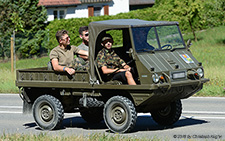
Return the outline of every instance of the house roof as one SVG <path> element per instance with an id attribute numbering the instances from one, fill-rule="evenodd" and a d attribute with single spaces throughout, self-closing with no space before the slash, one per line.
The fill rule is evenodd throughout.
<path id="1" fill-rule="evenodd" d="M 82 4 L 83 3 L 96 3 L 105 2 L 109 2 L 113 0 L 80 0 Z"/>
<path id="2" fill-rule="evenodd" d="M 46 7 L 50 7 L 63 6 L 68 6 L 81 4 L 82 3 L 78 0 L 39 0 L 38 6 L 39 5 L 41 5 Z"/>
<path id="3" fill-rule="evenodd" d="M 129 5 L 143 5 L 154 4 L 155 2 L 155 0 L 129 0 Z"/>
<path id="4" fill-rule="evenodd" d="M 39 5 L 41 5 L 47 7 L 53 7 L 60 6 L 58 7 L 63 6 L 71 6 L 80 4 L 85 3 L 94 3 L 105 2 L 109 2 L 113 0 L 39 0 L 38 6 Z"/>

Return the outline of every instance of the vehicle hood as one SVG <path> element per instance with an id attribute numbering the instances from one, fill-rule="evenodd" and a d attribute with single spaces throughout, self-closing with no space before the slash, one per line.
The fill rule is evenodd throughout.
<path id="1" fill-rule="evenodd" d="M 153 67 L 155 72 L 170 71 L 175 70 L 176 65 L 180 66 L 176 69 L 182 70 L 194 68 L 198 67 L 199 62 L 194 58 L 190 52 L 185 49 L 181 49 L 183 50 L 168 51 L 157 51 L 154 53 L 148 53 L 146 52 L 137 54 L 138 58 L 143 65 L 149 70 Z"/>

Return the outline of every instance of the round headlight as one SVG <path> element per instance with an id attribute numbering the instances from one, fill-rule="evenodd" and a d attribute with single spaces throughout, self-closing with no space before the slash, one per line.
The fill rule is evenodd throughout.
<path id="1" fill-rule="evenodd" d="M 158 74 L 154 73 L 152 76 L 153 81 L 154 83 L 158 83 L 159 82 L 159 78 Z"/>
<path id="2" fill-rule="evenodd" d="M 197 71 L 197 72 L 201 78 L 202 77 L 204 76 L 204 72 L 202 68 L 198 68 Z"/>

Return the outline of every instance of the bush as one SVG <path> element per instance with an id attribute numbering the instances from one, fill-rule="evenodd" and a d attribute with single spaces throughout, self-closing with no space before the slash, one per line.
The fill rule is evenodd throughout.
<path id="1" fill-rule="evenodd" d="M 189 23 L 178 16 L 168 16 L 164 13 L 168 13 L 172 12 L 167 10 L 170 8 L 173 9 L 176 9 L 176 4 L 174 3 L 179 3 L 182 1 L 180 0 L 170 0 L 169 2 L 170 5 L 167 5 L 164 3 L 169 1 L 162 0 L 160 1 L 156 1 L 156 3 L 153 7 L 131 11 L 127 13 L 121 13 L 114 16 L 104 16 L 85 18 L 77 18 L 69 19 L 57 20 L 50 22 L 46 29 L 49 30 L 49 46 L 47 46 L 47 49 L 50 50 L 58 45 L 57 41 L 55 38 L 55 34 L 58 30 L 65 29 L 69 31 L 70 33 L 71 40 L 71 44 L 78 46 L 82 41 L 79 37 L 79 35 L 78 30 L 80 26 L 87 26 L 90 22 L 95 21 L 107 20 L 116 19 L 140 19 L 150 21 L 166 20 L 169 21 L 174 20 L 172 21 L 177 21 L 180 23 L 182 32 L 189 32 L 191 31 Z M 200 30 L 205 29 L 211 27 L 218 26 L 224 24 L 225 13 L 224 4 L 223 0 L 208 0 L 210 1 L 206 1 L 197 3 L 201 8 L 198 12 L 198 16 L 192 21 L 193 26 L 196 30 Z M 120 42 L 115 39 L 115 43 Z M 193 5 L 189 5 L 190 7 Z"/>

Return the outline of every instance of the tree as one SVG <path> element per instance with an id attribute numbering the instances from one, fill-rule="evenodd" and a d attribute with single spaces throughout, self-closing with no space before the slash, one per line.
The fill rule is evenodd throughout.
<path id="1" fill-rule="evenodd" d="M 10 37 L 15 30 L 17 39 L 16 45 L 18 50 L 20 48 L 20 46 L 24 46 L 28 47 L 25 53 L 29 54 L 35 51 L 31 51 L 32 45 L 30 46 L 25 45 L 29 42 L 23 42 L 24 39 L 29 40 L 33 40 L 33 37 L 43 37 L 41 36 L 35 35 L 37 34 L 44 33 L 39 31 L 43 31 L 46 25 L 45 26 L 45 22 L 47 19 L 47 13 L 46 9 L 42 6 L 38 6 L 38 0 L 0 0 L 0 37 L 1 39 L 5 39 L 6 37 Z M 2 41 L 4 45 L 8 45 L 8 43 L 3 40 L 0 41 L 1 43 Z M 34 45 L 40 46 L 40 43 L 36 42 L 35 41 Z M 19 50 L 22 55 L 24 50 Z M 40 40 L 38 39 L 34 39 L 38 41 Z M 38 50 L 37 46 L 36 48 L 35 46 L 36 50 Z"/>
<path id="2" fill-rule="evenodd" d="M 204 8 L 204 12 L 202 14 L 203 20 L 205 20 L 207 24 L 205 28 L 211 27 L 218 26 L 222 24 L 225 24 L 225 1 L 223 0 L 207 0 L 206 2 L 205 0 Z"/>
<path id="3" fill-rule="evenodd" d="M 180 24 L 183 26 L 187 25 L 184 23 L 189 23 L 189 27 L 183 27 L 187 30 L 190 28 L 193 34 L 195 41 L 197 41 L 197 38 L 195 32 L 196 30 L 201 28 L 205 21 L 203 20 L 201 20 L 200 14 L 203 10 L 203 5 L 204 0 L 162 0 L 157 3 L 157 7 L 161 8 L 163 11 L 159 19 L 169 19 L 175 21 L 180 21 Z"/>

